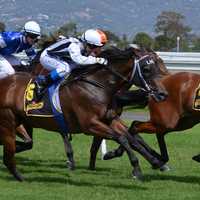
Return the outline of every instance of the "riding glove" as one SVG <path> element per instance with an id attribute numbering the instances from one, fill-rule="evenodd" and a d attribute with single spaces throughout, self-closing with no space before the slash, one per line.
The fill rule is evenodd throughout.
<path id="1" fill-rule="evenodd" d="M 104 58 L 98 57 L 96 58 L 96 62 L 102 65 L 107 65 L 108 64 L 108 60 Z"/>

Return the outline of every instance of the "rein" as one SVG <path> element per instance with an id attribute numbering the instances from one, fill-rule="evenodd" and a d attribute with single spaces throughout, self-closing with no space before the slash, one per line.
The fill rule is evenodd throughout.
<path id="1" fill-rule="evenodd" d="M 124 81 L 128 83 L 131 81 L 129 80 L 124 76 L 119 73 L 119 72 L 108 66 L 106 66 L 105 69 L 106 69 L 112 73 L 114 75 L 118 77 Z M 133 68 L 134 68 L 134 67 L 133 66 Z"/>
<path id="2" fill-rule="evenodd" d="M 104 69 L 109 71 L 110 73 L 119 78 L 126 83 L 130 84 L 130 85 L 134 84 L 134 77 L 137 75 L 142 83 L 142 85 L 143 89 L 150 93 L 153 91 L 151 89 L 144 78 L 140 68 L 141 68 L 140 63 L 141 60 L 145 59 L 150 55 L 145 55 L 138 59 L 133 62 L 131 72 L 129 73 L 130 75 L 128 78 L 120 73 L 120 72 L 109 66 L 102 66 L 97 68 L 93 68 L 93 70 L 97 71 L 101 69 Z M 78 81 L 82 81 L 90 84 L 95 86 L 96 87 L 104 89 L 106 88 L 103 84 L 98 81 L 87 78 L 87 75 L 91 73 L 92 69 L 90 67 L 85 71 L 81 72 L 78 77 L 72 78 L 71 80 L 67 79 L 67 81 L 63 81 L 62 85 L 64 85 L 71 82 Z"/>
<path id="3" fill-rule="evenodd" d="M 144 88 L 147 92 L 151 93 L 152 91 L 151 89 L 144 78 L 141 71 L 140 61 L 147 58 L 148 57 L 150 56 L 148 55 L 146 55 L 136 60 L 132 66 L 132 70 L 131 74 L 130 79 L 128 79 L 124 76 L 119 73 L 119 72 L 108 66 L 106 66 L 106 69 L 110 71 L 113 74 L 121 79 L 127 83 L 132 85 L 134 82 L 134 77 L 137 71 L 139 76 L 139 77 L 142 82 L 144 86 Z"/>

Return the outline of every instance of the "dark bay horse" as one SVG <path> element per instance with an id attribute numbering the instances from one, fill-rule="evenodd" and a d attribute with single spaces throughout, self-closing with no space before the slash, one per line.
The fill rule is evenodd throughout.
<path id="1" fill-rule="evenodd" d="M 102 57 L 109 59 L 109 64 L 106 68 L 99 65 L 89 66 L 91 70 L 85 77 L 81 76 L 73 82 L 62 84 L 59 92 L 61 105 L 65 119 L 68 125 L 70 133 L 84 133 L 98 137 L 111 139 L 123 146 L 127 153 L 133 169 L 133 175 L 140 180 L 142 174 L 137 157 L 134 154 L 131 147 L 145 152 L 144 148 L 134 141 L 123 122 L 117 117 L 117 113 L 113 112 L 112 103 L 113 95 L 129 81 L 128 79 L 136 66 L 134 65 L 135 57 L 133 50 L 122 51 L 122 50 L 113 49 L 102 52 Z M 44 118 L 29 116 L 27 117 L 24 111 L 23 99 L 26 87 L 31 78 L 30 75 L 22 73 L 16 73 L 16 74 L 0 80 L 0 108 L 3 109 L 7 108 L 11 110 L 13 115 L 13 122 L 4 127 L 3 128 L 0 138 L 4 147 L 4 151 L 3 160 L 8 169 L 18 181 L 24 180 L 17 170 L 14 156 L 15 152 L 15 128 L 21 123 L 26 124 L 31 127 L 37 127 L 53 131 L 59 131 L 59 127 L 53 118 Z M 156 158 L 146 153 L 151 163 L 159 167 L 164 164 Z M 155 68 L 155 64 L 150 63 L 150 66 Z"/>
<path id="2" fill-rule="evenodd" d="M 151 97 L 149 99 L 148 106 L 150 114 L 150 120 L 145 122 L 139 121 L 133 121 L 129 129 L 129 131 L 134 137 L 138 137 L 137 133 L 145 133 L 156 134 L 161 154 L 161 156 L 147 145 L 144 143 L 144 147 L 156 157 L 162 160 L 166 163 L 169 159 L 167 148 L 164 138 L 165 134 L 175 131 L 180 131 L 188 129 L 192 127 L 200 122 L 200 112 L 198 98 L 199 98 L 198 89 L 200 85 L 200 75 L 195 73 L 185 72 L 181 72 L 172 74 L 167 71 L 161 77 L 160 82 L 163 88 L 167 91 L 168 95 L 165 101 L 157 102 Z M 105 159 L 111 159 L 122 155 L 124 150 L 121 146 L 114 150 L 109 152 L 105 155 Z M 198 155 L 193 157 L 193 159 L 199 162 L 200 160 L 200 155 Z M 141 143 L 143 143 L 142 139 L 139 136 L 138 141 L 141 139 Z M 197 99 L 197 101 L 194 100 Z"/>

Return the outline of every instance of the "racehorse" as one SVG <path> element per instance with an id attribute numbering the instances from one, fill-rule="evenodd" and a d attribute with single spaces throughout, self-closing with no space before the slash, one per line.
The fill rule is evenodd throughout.
<path id="1" fill-rule="evenodd" d="M 89 66 L 85 77 L 84 74 L 73 79 L 71 81 L 62 83 L 59 91 L 60 101 L 65 120 L 66 120 L 70 133 L 83 133 L 95 136 L 114 140 L 123 146 L 127 153 L 133 169 L 133 174 L 136 178 L 141 179 L 142 175 L 138 160 L 132 151 L 131 146 L 139 151 L 143 151 L 144 154 L 149 154 L 144 148 L 133 140 L 131 135 L 128 133 L 127 128 L 121 120 L 117 117 L 117 113 L 113 112 L 112 105 L 112 98 L 115 93 L 126 84 L 130 82 L 129 78 L 133 79 L 134 77 L 135 68 L 139 69 L 139 74 L 141 79 L 141 73 L 138 65 L 134 65 L 135 61 L 135 55 L 133 49 L 126 50 L 112 49 L 103 51 L 101 56 L 107 58 L 110 64 L 104 68 L 98 64 Z M 15 127 L 22 123 L 32 127 L 38 127 L 53 131 L 58 131 L 59 127 L 53 118 L 43 118 L 31 116 L 26 116 L 23 103 L 24 95 L 27 85 L 32 77 L 30 75 L 22 73 L 17 73 L 0 80 L 0 96 L 1 94 L 0 105 L 1 109 L 7 108 L 11 110 L 13 114 L 13 123 L 10 123 L 3 131 L 0 138 L 4 146 L 4 151 L 3 160 L 5 165 L 17 180 L 21 181 L 24 179 L 17 170 L 14 156 L 15 152 Z M 164 163 L 150 155 L 146 155 L 151 163 L 160 167 Z M 152 59 L 148 59 L 146 63 L 150 69 L 155 69 L 155 63 L 149 62 Z M 147 87 L 148 85 L 144 78 L 142 79 L 143 87 Z M 147 83 L 152 84 L 151 78 Z M 152 77 L 152 73 L 148 78 Z M 140 67 L 147 67 L 145 65 Z"/>
<path id="2" fill-rule="evenodd" d="M 164 137 L 167 133 L 185 130 L 191 128 L 200 122 L 199 96 L 200 79 L 200 75 L 195 73 L 185 72 L 180 72 L 173 74 L 166 71 L 161 78 L 160 82 L 169 95 L 165 100 L 166 101 L 156 102 L 153 98 L 149 98 L 148 105 L 150 116 L 150 120 L 145 122 L 139 121 L 133 121 L 129 129 L 129 131 L 133 137 L 138 137 L 137 133 L 145 133 L 156 134 L 160 150 L 161 155 L 158 154 L 146 144 L 144 146 L 149 152 L 166 163 L 169 159 L 167 148 Z M 122 146 L 119 146 L 119 148 L 109 152 L 105 155 L 105 159 L 110 159 L 121 156 L 124 151 Z M 197 155 L 192 158 L 200 163 L 200 155 Z M 142 139 L 139 136 L 138 140 Z"/>

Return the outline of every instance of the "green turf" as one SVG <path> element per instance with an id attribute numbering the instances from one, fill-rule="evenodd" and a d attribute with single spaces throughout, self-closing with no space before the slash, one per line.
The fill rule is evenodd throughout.
<path id="1" fill-rule="evenodd" d="M 65 155 L 62 140 L 58 134 L 44 131 L 39 129 L 34 131 L 34 148 L 30 151 L 22 153 L 16 155 L 18 168 L 26 180 L 22 184 L 15 181 L 4 166 L 1 158 L 0 170 L 1 168 L 0 179 L 0 200 L 63 200 L 61 199 L 74 200 L 137 200 L 145 199 L 152 200 L 185 200 L 194 200 L 200 198 L 200 162 L 199 164 L 191 160 L 192 156 L 200 152 L 200 147 L 199 143 L 200 137 L 200 125 L 191 130 L 179 133 L 172 133 L 166 136 L 170 159 L 169 164 L 171 171 L 167 172 L 163 172 L 152 170 L 150 166 L 142 157 L 138 155 L 145 178 L 144 182 L 137 181 L 131 178 L 131 167 L 126 155 L 118 159 L 107 161 L 102 161 L 100 153 L 98 154 L 97 167 L 96 171 L 88 171 L 89 150 L 91 141 L 91 137 L 82 135 L 77 135 L 73 137 L 72 144 L 74 148 L 77 169 L 72 172 L 66 169 L 65 164 Z M 154 136 L 144 135 L 146 140 L 153 146 L 158 147 Z M 116 146 L 112 141 L 107 142 L 109 150 Z"/>

